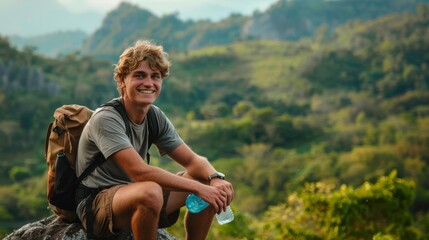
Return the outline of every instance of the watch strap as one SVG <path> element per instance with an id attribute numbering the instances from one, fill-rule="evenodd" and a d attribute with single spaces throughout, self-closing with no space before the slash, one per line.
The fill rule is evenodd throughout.
<path id="1" fill-rule="evenodd" d="M 225 175 L 222 173 L 216 172 L 216 173 L 209 175 L 208 180 L 210 183 L 212 179 L 216 178 L 225 179 Z"/>

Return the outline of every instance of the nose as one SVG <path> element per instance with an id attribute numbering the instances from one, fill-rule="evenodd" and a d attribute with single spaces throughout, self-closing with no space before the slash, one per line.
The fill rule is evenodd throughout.
<path id="1" fill-rule="evenodd" d="M 151 86 L 153 85 L 153 81 L 150 76 L 148 76 L 142 79 L 143 85 L 147 86 Z"/>

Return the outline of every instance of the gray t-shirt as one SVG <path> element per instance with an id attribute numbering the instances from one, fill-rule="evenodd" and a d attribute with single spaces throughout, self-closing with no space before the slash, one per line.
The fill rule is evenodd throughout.
<path id="1" fill-rule="evenodd" d="M 104 187 L 109 187 L 114 185 L 130 183 L 132 181 L 129 177 L 110 157 L 118 151 L 126 148 L 133 147 L 143 159 L 146 159 L 146 154 L 148 150 L 149 135 L 148 134 L 148 122 L 146 117 L 143 123 L 139 125 L 130 121 L 131 135 L 129 138 L 126 134 L 126 126 L 120 114 L 112 107 L 108 106 L 96 110 L 82 132 L 79 144 L 76 167 L 76 174 L 79 176 L 91 163 L 96 155 L 101 151 L 107 161 L 93 171 L 87 178 L 82 181 L 83 185 L 93 188 Z M 158 149 L 159 153 L 162 155 L 169 153 L 183 143 L 183 141 L 170 121 L 158 107 L 153 106 L 157 117 L 159 130 L 158 129 L 159 137 L 153 143 Z"/>

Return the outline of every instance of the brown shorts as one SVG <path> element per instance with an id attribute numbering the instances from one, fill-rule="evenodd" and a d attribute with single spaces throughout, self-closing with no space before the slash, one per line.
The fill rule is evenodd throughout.
<path id="1" fill-rule="evenodd" d="M 93 205 L 94 225 L 93 229 L 96 236 L 101 237 L 108 237 L 120 231 L 113 228 L 113 222 L 112 205 L 113 197 L 118 189 L 125 185 L 118 185 L 102 191 L 94 197 Z M 180 209 L 168 215 L 166 211 L 166 206 L 171 191 L 164 191 L 164 202 L 163 206 L 161 210 L 160 217 L 158 225 L 159 228 L 165 228 L 170 226 L 174 224 L 177 220 L 179 216 Z M 84 206 L 82 212 L 82 224 L 86 229 L 86 206 Z"/>

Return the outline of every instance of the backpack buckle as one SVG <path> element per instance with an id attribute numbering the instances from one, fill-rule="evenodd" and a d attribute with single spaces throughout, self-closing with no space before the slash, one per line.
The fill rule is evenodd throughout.
<path id="1" fill-rule="evenodd" d="M 58 136 L 62 134 L 63 132 L 64 134 L 64 129 L 60 128 L 62 127 L 56 126 L 51 130 L 58 135 Z"/>

